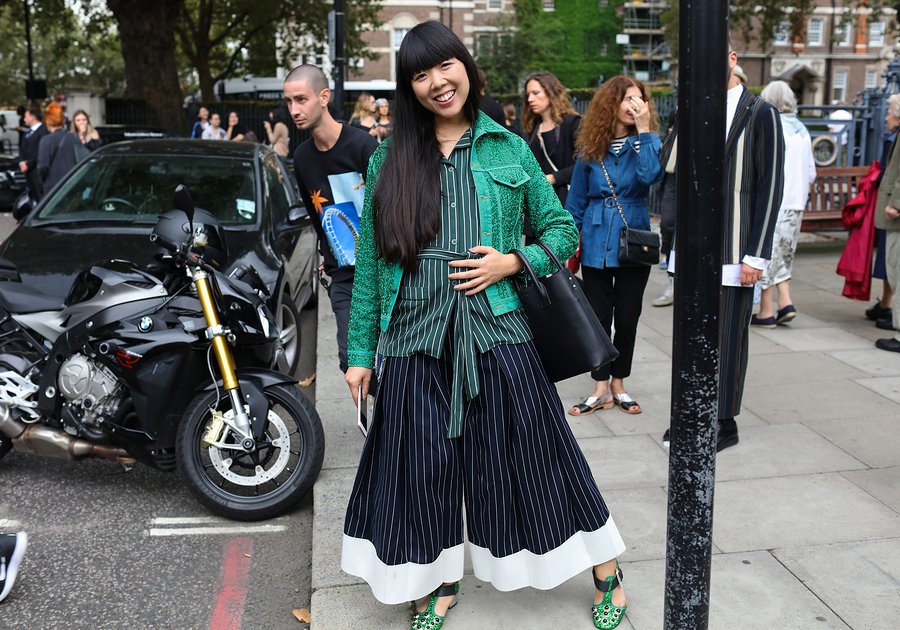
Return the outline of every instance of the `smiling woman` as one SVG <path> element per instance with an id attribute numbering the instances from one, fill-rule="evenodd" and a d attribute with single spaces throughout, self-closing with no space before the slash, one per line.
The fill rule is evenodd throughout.
<path id="1" fill-rule="evenodd" d="M 621 621 L 625 603 L 614 559 L 625 547 L 562 412 L 559 399 L 535 351 L 529 326 L 510 278 L 524 266 L 511 250 L 520 248 L 523 216 L 529 219 L 538 237 L 562 259 L 572 254 L 578 241 L 575 227 L 525 143 L 479 111 L 480 85 L 474 61 L 462 42 L 449 29 L 434 21 L 411 28 L 399 48 L 394 132 L 370 159 L 357 260 L 348 341 L 349 366 L 345 377 L 354 398 L 370 389 L 376 352 L 383 358 L 378 377 L 378 397 L 344 525 L 342 569 L 363 578 L 382 603 L 416 602 L 411 629 L 439 630 L 458 593 L 464 566 L 463 505 L 475 575 L 504 591 L 527 587 L 549 589 L 594 566 L 594 624 L 599 628 L 613 628 Z M 539 244 L 521 250 L 539 275 L 549 272 L 550 260 Z M 368 626 L 367 620 L 346 620 L 345 626 Z"/>

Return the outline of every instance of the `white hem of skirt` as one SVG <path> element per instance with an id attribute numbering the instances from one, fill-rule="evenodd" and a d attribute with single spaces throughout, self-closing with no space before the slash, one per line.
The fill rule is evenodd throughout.
<path id="1" fill-rule="evenodd" d="M 554 588 L 581 572 L 619 556 L 627 549 L 611 516 L 602 527 L 590 532 L 578 531 L 559 546 L 543 554 L 538 555 L 526 550 L 500 558 L 494 557 L 488 549 L 470 543 L 474 574 L 478 579 L 492 583 L 499 591 L 510 591 L 526 587 L 547 590 Z"/>
<path id="2" fill-rule="evenodd" d="M 619 556 L 625 551 L 625 545 L 611 516 L 603 527 L 591 532 L 577 532 L 559 546 L 541 555 L 525 550 L 500 558 L 493 556 L 488 549 L 469 543 L 475 577 L 493 584 L 499 591 L 510 591 L 526 587 L 547 590 L 554 588 L 581 572 Z M 376 599 L 385 604 L 398 604 L 420 599 L 445 582 L 454 582 L 462 579 L 464 567 L 464 544 L 443 550 L 434 562 L 427 564 L 408 563 L 397 565 L 386 565 L 378 558 L 374 545 L 368 540 L 343 535 L 343 537 L 341 568 L 348 574 L 360 577 L 368 583 Z"/>
<path id="3" fill-rule="evenodd" d="M 352 537 L 343 534 L 341 567 L 344 572 L 361 578 L 369 584 L 375 598 L 384 604 L 398 604 L 417 600 L 427 595 L 443 582 L 454 582 L 462 579 L 464 568 L 464 544 L 460 544 L 442 551 L 436 560 L 428 564 L 407 563 L 396 565 L 387 565 L 378 558 L 373 542 L 365 539 Z"/>

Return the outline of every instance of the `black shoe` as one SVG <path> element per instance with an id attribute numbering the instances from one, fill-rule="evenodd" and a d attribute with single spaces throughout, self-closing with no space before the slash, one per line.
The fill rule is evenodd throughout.
<path id="1" fill-rule="evenodd" d="M 885 338 L 883 339 L 879 339 L 875 342 L 875 346 L 880 349 L 895 352 L 900 352 L 900 341 L 893 338 Z"/>
<path id="2" fill-rule="evenodd" d="M 781 309 L 777 312 L 776 321 L 776 325 L 782 325 L 786 324 L 796 318 L 797 314 L 796 308 L 792 305 L 788 305 Z"/>
<path id="3" fill-rule="evenodd" d="M 886 318 L 878 319 L 875 324 L 877 328 L 884 330 L 895 330 L 893 326 L 892 319 L 891 317 Z"/>
<path id="4" fill-rule="evenodd" d="M 892 308 L 881 307 L 877 301 L 873 306 L 865 311 L 865 316 L 869 319 L 875 321 L 886 318 L 890 318 L 892 314 Z"/>
<path id="5" fill-rule="evenodd" d="M 725 449 L 738 444 L 739 440 L 737 427 L 735 422 L 732 418 L 731 420 L 719 420 L 718 427 L 716 451 L 720 452 Z"/>
<path id="6" fill-rule="evenodd" d="M 726 428 L 723 429 L 722 421 L 719 422 L 719 429 L 717 437 L 717 453 L 729 447 L 736 445 L 739 441 L 736 425 L 732 419 L 729 424 L 726 420 Z M 670 431 L 668 428 L 664 433 L 662 440 L 664 447 L 670 448 Z"/>
<path id="7" fill-rule="evenodd" d="M 27 547 L 27 535 L 24 531 L 14 534 L 0 534 L 0 601 L 6 598 L 14 584 L 20 563 Z"/>
<path id="8" fill-rule="evenodd" d="M 765 318 L 760 318 L 756 315 L 752 315 L 750 323 L 752 327 L 753 326 L 770 329 L 776 328 L 776 317 L 772 316 Z"/>

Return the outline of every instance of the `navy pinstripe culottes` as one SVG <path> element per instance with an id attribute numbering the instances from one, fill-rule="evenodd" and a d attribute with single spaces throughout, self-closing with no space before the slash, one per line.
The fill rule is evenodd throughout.
<path id="1" fill-rule="evenodd" d="M 626 549 L 566 420 L 555 388 L 548 380 L 532 343 L 498 346 L 478 357 L 480 393 L 467 403 L 462 437 L 447 439 L 450 403 L 451 359 L 437 359 L 421 354 L 386 359 L 372 424 L 362 455 L 345 520 L 342 556 L 342 570 L 365 579 L 377 599 L 390 605 L 421 598 L 442 583 L 462 579 L 464 562 L 463 501 L 474 574 L 503 591 L 529 586 L 541 589 L 553 588 L 583 570 L 618 556 Z"/>

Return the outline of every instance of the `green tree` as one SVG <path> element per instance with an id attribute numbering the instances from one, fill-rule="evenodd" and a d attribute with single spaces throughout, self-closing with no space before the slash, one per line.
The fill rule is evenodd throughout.
<path id="1" fill-rule="evenodd" d="M 108 20 L 89 21 L 74 11 L 70 3 L 60 0 L 43 0 L 31 3 L 30 12 L 32 48 L 35 78 L 46 79 L 50 94 L 77 87 L 82 87 L 115 93 L 122 91 L 124 84 L 124 66 L 115 34 Z M 0 103 L 7 105 L 20 104 L 25 100 L 25 84 L 28 74 L 24 5 L 21 0 L 0 0 L 0 74 L 7 79 L 0 83 Z"/>
<path id="2" fill-rule="evenodd" d="M 554 12 L 544 11 L 542 0 L 516 0 L 514 18 L 499 18 L 496 22 L 499 32 L 492 43 L 484 38 L 476 51 L 478 64 L 488 73 L 492 91 L 499 93 L 517 92 L 525 75 L 539 69 L 552 71 L 570 88 L 596 87 L 599 76 L 617 74 L 621 69 L 621 54 L 614 37 L 621 27 L 621 19 L 616 13 L 615 6 L 601 6 L 597 0 L 569 0 L 557 2 Z"/>
<path id="3" fill-rule="evenodd" d="M 285 66 L 301 52 L 322 52 L 327 42 L 327 17 L 334 4 L 329 0 L 185 0 L 182 15 L 176 26 L 178 45 L 197 73 L 202 101 L 213 100 L 213 85 L 220 80 L 260 70 L 274 70 L 277 56 Z M 360 32 L 378 25 L 377 15 L 380 0 L 358 0 L 347 3 L 345 15 L 346 57 L 374 58 L 363 45 Z M 284 42 L 280 50 L 275 49 L 277 38 Z"/>

